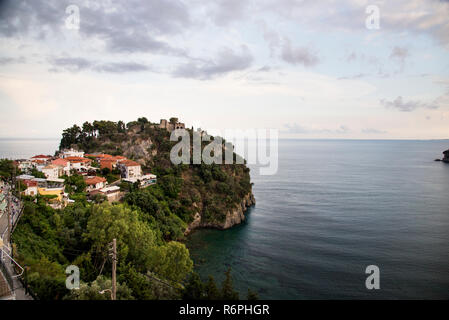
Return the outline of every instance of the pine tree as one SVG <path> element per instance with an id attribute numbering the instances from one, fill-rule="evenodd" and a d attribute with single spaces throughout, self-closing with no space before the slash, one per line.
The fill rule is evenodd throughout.
<path id="1" fill-rule="evenodd" d="M 198 274 L 194 272 L 190 275 L 190 276 L 184 290 L 183 299 L 186 300 L 199 300 L 203 299 L 204 286 Z"/>
<path id="2" fill-rule="evenodd" d="M 225 280 L 223 281 L 222 288 L 222 297 L 220 297 L 224 300 L 239 300 L 239 296 L 238 292 L 234 290 L 231 275 L 231 268 L 229 268 L 225 273 Z"/>
<path id="3" fill-rule="evenodd" d="M 205 293 L 207 297 L 208 300 L 219 300 L 220 298 L 220 293 L 218 288 L 213 277 L 210 274 L 207 282 L 205 285 Z"/>
<path id="4" fill-rule="evenodd" d="M 258 300 L 259 298 L 258 294 L 256 293 L 258 292 L 253 291 L 250 289 L 248 289 L 247 298 L 247 300 Z"/>

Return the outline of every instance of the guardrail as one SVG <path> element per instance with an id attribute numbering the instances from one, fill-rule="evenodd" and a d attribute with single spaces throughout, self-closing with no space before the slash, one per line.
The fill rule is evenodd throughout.
<path id="1" fill-rule="evenodd" d="M 6 265 L 4 263 L 3 259 L 0 259 L 0 269 L 3 275 L 9 286 L 9 288 L 12 292 L 14 288 L 14 284 L 13 279 L 8 270 Z"/>

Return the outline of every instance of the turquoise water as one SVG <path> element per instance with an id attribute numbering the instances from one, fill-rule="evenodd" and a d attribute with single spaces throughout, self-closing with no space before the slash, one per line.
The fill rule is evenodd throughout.
<path id="1" fill-rule="evenodd" d="M 220 281 L 227 267 L 232 267 L 235 284 L 244 297 L 248 287 L 257 290 L 261 298 L 274 299 L 414 299 L 449 299 L 449 165 L 433 160 L 442 156 L 441 152 L 449 148 L 449 141 L 352 141 L 314 140 L 281 140 L 279 144 L 279 170 L 275 176 L 259 176 L 257 168 L 252 167 L 251 172 L 257 204 L 249 213 L 246 223 L 226 231 L 202 230 L 195 232 L 187 241 L 198 272 L 205 278 L 209 273 Z M 380 269 L 380 290 L 369 291 L 365 287 L 367 265 L 377 265 Z"/>

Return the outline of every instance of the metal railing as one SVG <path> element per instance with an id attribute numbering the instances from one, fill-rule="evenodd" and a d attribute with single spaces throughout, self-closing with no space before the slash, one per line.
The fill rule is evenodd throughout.
<path id="1" fill-rule="evenodd" d="M 0 259 L 0 270 L 9 286 L 10 291 L 13 291 L 14 285 L 13 279 L 8 270 L 7 267 L 4 262 L 3 259 Z"/>

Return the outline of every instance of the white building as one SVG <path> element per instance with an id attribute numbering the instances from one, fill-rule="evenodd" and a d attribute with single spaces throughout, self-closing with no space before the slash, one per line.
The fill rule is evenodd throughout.
<path id="1" fill-rule="evenodd" d="M 87 186 L 87 191 L 91 191 L 100 189 L 105 187 L 107 183 L 106 179 L 102 177 L 95 176 L 91 176 L 89 177 L 85 177 L 84 179 Z"/>
<path id="2" fill-rule="evenodd" d="M 47 178 L 52 179 L 57 179 L 59 176 L 59 167 L 55 165 L 48 165 L 43 168 L 42 167 L 42 172 L 44 173 Z"/>
<path id="3" fill-rule="evenodd" d="M 67 150 L 63 150 L 60 156 L 62 157 L 60 158 L 74 157 L 78 157 L 83 158 L 84 156 L 84 152 L 82 151 L 77 151 L 72 148 Z"/>
<path id="4" fill-rule="evenodd" d="M 106 196 L 108 201 L 110 202 L 119 201 L 121 196 L 120 187 L 116 186 L 111 186 L 109 187 L 108 187 L 100 189 L 100 192 Z"/>
<path id="5" fill-rule="evenodd" d="M 71 169 L 70 165 L 70 161 L 69 161 L 66 159 L 58 158 L 58 159 L 51 161 L 52 165 L 58 166 L 59 170 L 59 176 L 66 175 L 70 176 L 70 169 Z"/>
<path id="6" fill-rule="evenodd" d="M 157 176 L 153 174 L 146 174 L 148 175 L 143 175 L 138 177 L 128 178 L 121 179 L 125 182 L 131 183 L 133 184 L 138 181 L 140 182 L 140 187 L 144 188 L 150 185 L 158 183 L 157 182 Z"/>
<path id="7" fill-rule="evenodd" d="M 120 169 L 121 173 L 121 177 L 127 179 L 134 178 L 138 178 L 142 176 L 142 172 L 140 164 L 131 160 L 125 160 L 118 163 L 117 162 L 117 167 Z"/>
<path id="8" fill-rule="evenodd" d="M 23 161 L 19 161 L 18 167 L 21 171 L 26 172 L 27 172 L 31 171 L 34 167 L 34 163 L 28 160 L 21 160 Z"/>
<path id="9" fill-rule="evenodd" d="M 28 180 L 24 180 L 23 182 L 27 187 L 28 188 L 24 190 L 23 193 L 28 196 L 36 196 L 38 193 L 38 184 L 36 181 Z"/>

